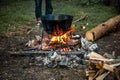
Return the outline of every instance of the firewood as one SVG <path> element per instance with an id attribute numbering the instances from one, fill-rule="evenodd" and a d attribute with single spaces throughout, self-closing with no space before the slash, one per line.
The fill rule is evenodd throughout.
<path id="1" fill-rule="evenodd" d="M 110 72 L 109 71 L 97 77 L 96 80 L 104 80 L 104 79 Z"/>
<path id="2" fill-rule="evenodd" d="M 102 69 L 103 65 L 103 62 L 102 61 L 98 61 L 97 65 L 96 63 L 96 68 L 98 69 Z"/>
<path id="3" fill-rule="evenodd" d="M 89 59 L 93 60 L 106 62 L 113 61 L 115 59 L 108 59 L 99 54 L 95 52 L 91 52 L 90 55 Z"/>
<path id="4" fill-rule="evenodd" d="M 111 66 L 107 64 L 105 64 L 104 63 L 103 68 L 112 72 L 114 71 L 114 67 Z"/>
<path id="5" fill-rule="evenodd" d="M 111 61 L 104 62 L 107 64 L 115 64 L 120 62 L 120 59 L 110 59 Z"/>
<path id="6" fill-rule="evenodd" d="M 109 66 L 115 67 L 120 66 L 120 61 L 119 63 L 113 64 L 112 64 Z"/>
<path id="7" fill-rule="evenodd" d="M 95 52 L 91 52 L 90 55 L 90 59 L 95 58 L 106 59 L 106 58 Z"/>
<path id="8" fill-rule="evenodd" d="M 101 74 L 105 72 L 105 70 L 103 68 L 98 70 L 93 78 L 93 80 L 95 80 L 95 78 L 96 78 Z"/>
<path id="9" fill-rule="evenodd" d="M 93 80 L 94 75 L 95 77 L 96 71 L 92 70 L 86 70 L 85 73 L 86 71 L 86 76 L 88 76 L 88 80 Z"/>
<path id="10" fill-rule="evenodd" d="M 114 71 L 117 78 L 117 80 L 120 80 L 120 66 L 114 69 L 116 70 Z"/>
<path id="11" fill-rule="evenodd" d="M 98 25 L 94 28 L 88 31 L 87 31 L 85 35 L 87 40 L 92 41 L 94 41 L 98 39 L 107 33 L 120 25 L 120 15 L 117 16 L 110 19 L 105 22 Z"/>
<path id="12" fill-rule="evenodd" d="M 112 65 L 104 64 L 103 67 L 104 69 L 114 72 L 114 69 L 118 66 L 120 66 L 120 63 L 115 63 L 117 64 L 110 64 Z"/>
<path id="13" fill-rule="evenodd" d="M 110 62 L 114 60 L 115 59 L 106 59 L 94 58 L 89 58 L 92 60 L 101 61 L 106 62 Z"/>
<path id="14" fill-rule="evenodd" d="M 92 70 L 87 70 L 85 71 L 86 75 L 87 76 L 88 76 L 92 73 L 96 73 L 96 71 Z"/>

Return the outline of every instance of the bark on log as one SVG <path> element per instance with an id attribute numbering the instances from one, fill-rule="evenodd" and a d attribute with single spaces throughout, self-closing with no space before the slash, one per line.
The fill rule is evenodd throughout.
<path id="1" fill-rule="evenodd" d="M 87 31 L 85 37 L 86 35 L 86 39 L 90 41 L 94 41 L 98 39 L 107 33 L 111 30 L 112 30 L 120 25 L 120 15 L 117 16 L 110 19 L 105 22 L 98 25 L 94 28 L 89 31 Z"/>

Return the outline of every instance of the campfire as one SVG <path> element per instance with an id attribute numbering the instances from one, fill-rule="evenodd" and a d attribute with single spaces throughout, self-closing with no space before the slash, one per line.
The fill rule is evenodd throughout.
<path id="1" fill-rule="evenodd" d="M 75 28 L 73 24 L 68 30 L 67 32 L 63 34 L 63 31 L 60 29 L 59 28 L 57 25 L 56 27 L 53 32 L 53 33 L 48 36 L 45 36 L 49 34 L 45 34 L 43 37 L 42 44 L 43 44 L 41 49 L 43 50 L 48 49 L 56 49 L 58 46 L 58 48 L 62 48 L 64 44 L 67 48 L 69 44 L 70 46 L 70 43 L 73 43 L 72 41 L 74 40 L 72 39 L 71 38 L 70 34 L 75 31 Z M 49 41 L 46 41 L 46 37 L 48 40 Z M 68 47 L 67 49 L 69 49 Z"/>
<path id="2" fill-rule="evenodd" d="M 30 47 L 39 49 L 40 50 L 49 50 L 64 51 L 71 51 L 71 49 L 74 45 L 74 47 L 79 45 L 80 47 L 80 35 L 71 34 L 75 31 L 75 26 L 73 25 L 72 24 L 70 28 L 67 29 L 69 30 L 64 33 L 63 32 L 58 26 L 56 26 L 52 33 L 53 34 L 49 34 L 44 31 L 43 30 L 42 36 L 37 35 L 36 37 L 35 35 L 35 39 L 32 40 L 27 43 L 26 45 Z"/>
<path id="3" fill-rule="evenodd" d="M 78 34 L 74 34 L 75 28 L 75 26 L 70 24 L 69 26 L 67 23 L 67 26 L 63 25 L 63 23 L 66 24 L 64 21 L 64 18 L 66 21 L 66 17 L 64 17 L 63 22 L 57 19 L 53 26 L 53 24 L 52 21 L 48 19 L 47 22 L 45 19 L 45 23 L 43 20 L 43 25 L 45 26 L 41 36 L 40 35 L 36 35 L 34 39 L 30 40 L 26 43 L 26 46 L 35 50 L 30 51 L 29 49 L 25 51 L 11 52 L 9 53 L 14 54 L 19 54 L 26 55 L 30 54 L 30 55 L 34 54 L 38 54 L 41 56 L 35 57 L 34 61 L 35 60 L 33 64 L 35 65 L 42 66 L 46 66 L 52 68 L 54 68 L 58 66 L 65 66 L 69 68 L 76 68 L 81 67 L 80 63 L 86 66 L 86 75 L 88 78 L 88 80 L 95 80 L 93 79 L 100 80 L 104 80 L 108 75 L 113 73 L 114 72 L 117 79 L 120 79 L 120 61 L 119 57 L 117 58 L 113 55 L 106 53 L 102 55 L 96 52 L 98 48 L 97 44 L 91 41 L 94 41 L 96 38 L 97 40 L 97 35 L 91 33 L 93 33 L 93 32 L 97 34 L 98 33 L 94 30 L 98 30 L 95 28 L 89 33 L 88 31 L 86 35 L 88 37 L 84 38 Z M 91 34 L 90 33 L 96 37 L 92 37 L 87 34 Z M 50 18 L 53 17 L 52 15 Z M 47 25 L 45 24 L 50 23 Z M 52 27 L 51 25 L 52 22 Z M 98 26 L 97 28 L 99 29 Z M 90 41 L 87 40 L 92 40 Z M 62 23 L 62 27 L 61 25 Z M 102 26 L 104 26 L 103 24 Z M 102 29 L 104 29 L 103 27 Z M 99 35 L 98 37 L 100 37 Z M 43 55 L 44 53 L 44 57 Z M 100 27 L 101 29 L 101 26 Z M 89 39 L 86 39 L 87 38 Z"/>

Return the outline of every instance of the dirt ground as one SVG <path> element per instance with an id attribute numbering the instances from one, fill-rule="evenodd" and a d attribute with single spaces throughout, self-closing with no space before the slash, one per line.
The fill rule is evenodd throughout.
<path id="1" fill-rule="evenodd" d="M 41 34 L 37 32 L 26 33 L 30 30 L 28 28 L 24 28 L 19 31 L 12 31 L 9 33 L 4 34 L 0 34 L 0 80 L 86 80 L 85 73 L 84 74 L 84 69 L 83 67 L 78 69 L 72 69 L 57 67 L 59 68 L 51 68 L 43 67 L 33 66 L 29 66 L 25 67 L 24 65 L 28 58 L 29 57 L 19 56 L 13 56 L 9 55 L 8 51 L 18 51 L 23 49 L 26 42 L 34 37 L 35 34 Z M 120 28 L 110 32 L 104 36 L 100 39 L 96 41 L 95 41 L 98 45 L 99 48 L 98 53 L 102 53 L 101 54 L 106 52 L 112 54 L 114 50 L 116 54 L 116 56 L 119 56 L 120 54 Z M 84 36 L 84 33 L 80 31 L 75 31 L 79 34 Z"/>

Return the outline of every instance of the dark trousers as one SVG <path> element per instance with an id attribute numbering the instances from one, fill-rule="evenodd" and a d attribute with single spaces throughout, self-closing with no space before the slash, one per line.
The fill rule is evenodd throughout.
<path id="1" fill-rule="evenodd" d="M 42 0 L 35 0 L 35 14 L 36 18 L 40 18 L 42 15 Z M 52 5 L 51 1 L 53 0 L 45 0 L 45 15 L 50 14 L 52 14 L 53 8 L 52 9 Z"/>

